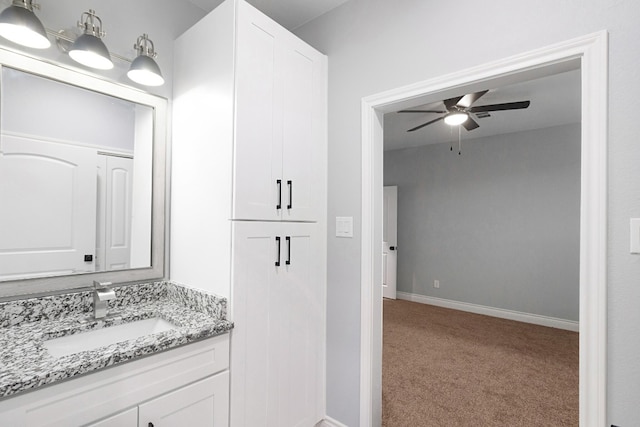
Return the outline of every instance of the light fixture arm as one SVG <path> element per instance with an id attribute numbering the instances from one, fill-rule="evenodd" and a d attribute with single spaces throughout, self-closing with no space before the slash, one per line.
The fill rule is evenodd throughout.
<path id="1" fill-rule="evenodd" d="M 133 48 L 137 51 L 139 55 L 143 55 L 148 56 L 152 58 L 156 58 L 157 54 L 154 47 L 153 41 L 148 38 L 148 34 L 144 34 L 141 36 L 139 36 Z"/>
<path id="2" fill-rule="evenodd" d="M 36 9 L 39 10 L 41 5 L 34 3 L 33 4 L 33 0 L 13 0 L 12 3 L 13 6 L 21 7 L 28 10 L 32 12 Z"/>
<path id="3" fill-rule="evenodd" d="M 106 34 L 102 29 L 103 25 L 101 20 L 96 14 L 94 10 L 90 9 L 89 11 L 82 14 L 80 19 L 77 24 L 79 28 L 83 30 L 84 34 L 92 35 L 98 38 L 103 38 Z"/>

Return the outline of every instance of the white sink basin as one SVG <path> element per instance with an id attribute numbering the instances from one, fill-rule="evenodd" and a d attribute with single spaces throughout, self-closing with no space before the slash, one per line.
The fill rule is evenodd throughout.
<path id="1" fill-rule="evenodd" d="M 50 354 L 56 358 L 113 344 L 134 339 L 151 334 L 172 330 L 178 327 L 160 318 L 152 318 L 123 324 L 94 330 L 44 341 L 44 346 Z"/>

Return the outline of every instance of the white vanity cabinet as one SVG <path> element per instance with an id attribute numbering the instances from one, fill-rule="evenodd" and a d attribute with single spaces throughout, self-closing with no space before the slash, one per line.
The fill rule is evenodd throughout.
<path id="1" fill-rule="evenodd" d="M 88 426 L 89 427 L 181 427 L 185 426 L 202 427 L 219 427 L 228 426 L 229 384 L 229 376 L 227 371 L 171 392 L 135 407 Z"/>
<path id="2" fill-rule="evenodd" d="M 103 370 L 74 379 L 0 401 L 0 425 L 16 427 L 58 427 L 81 426 L 104 427 L 165 427 L 178 426 L 225 427 L 229 425 L 229 334 L 218 336 Z"/>

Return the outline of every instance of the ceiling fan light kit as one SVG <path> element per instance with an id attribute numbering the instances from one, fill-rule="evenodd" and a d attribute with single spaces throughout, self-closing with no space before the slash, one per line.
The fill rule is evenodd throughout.
<path id="1" fill-rule="evenodd" d="M 472 114 L 475 114 L 477 118 L 490 117 L 489 112 L 521 109 L 525 109 L 529 107 L 530 101 L 522 101 L 496 104 L 477 106 L 472 106 L 476 101 L 488 92 L 488 89 L 483 91 L 477 92 L 453 98 L 442 100 L 445 110 L 402 110 L 397 113 L 415 113 L 444 114 L 444 116 L 434 119 L 406 131 L 412 132 L 442 120 L 448 125 L 453 126 L 462 126 L 468 131 L 478 128 L 479 124 L 472 118 Z"/>
<path id="2" fill-rule="evenodd" d="M 456 111 L 448 114 L 444 117 L 444 121 L 447 125 L 452 126 L 457 126 L 462 124 L 469 119 L 469 114 L 463 111 Z"/>

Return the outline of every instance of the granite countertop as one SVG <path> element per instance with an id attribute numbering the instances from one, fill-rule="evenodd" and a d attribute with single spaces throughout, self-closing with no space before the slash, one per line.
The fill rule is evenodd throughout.
<path id="1" fill-rule="evenodd" d="M 100 321 L 86 319 L 92 317 L 92 295 L 90 291 L 0 303 L 0 398 L 6 398 L 16 394 L 79 375 L 91 372 L 202 339 L 227 332 L 233 328 L 233 324 L 226 319 L 226 299 L 167 281 L 116 287 L 116 300 L 109 303 L 110 318 Z M 46 340 L 155 317 L 159 317 L 175 325 L 175 329 L 56 358 L 49 354 L 42 343 Z"/>

